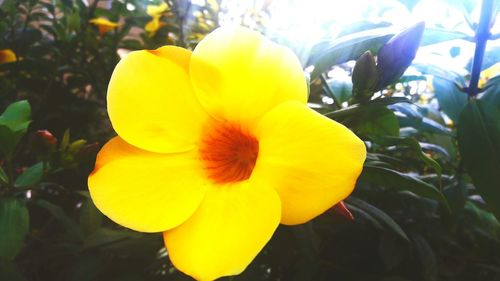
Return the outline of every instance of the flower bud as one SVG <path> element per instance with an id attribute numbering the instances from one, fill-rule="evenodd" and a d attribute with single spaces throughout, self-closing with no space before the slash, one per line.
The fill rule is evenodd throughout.
<path id="1" fill-rule="evenodd" d="M 378 76 L 377 69 L 374 57 L 370 51 L 367 51 L 359 57 L 354 67 L 352 75 L 353 91 L 353 96 L 357 101 L 364 102 L 370 100 L 373 95 L 376 85 L 377 87 Z"/>
<path id="2" fill-rule="evenodd" d="M 388 41 L 379 51 L 377 57 L 377 68 L 379 75 L 379 79 L 376 91 L 380 90 L 390 84 L 396 81 L 404 72 L 408 68 L 415 57 L 417 51 L 421 41 L 425 27 L 425 22 L 420 22 L 415 25 L 397 34 Z"/>
<path id="3" fill-rule="evenodd" d="M 56 147 L 57 139 L 47 130 L 39 130 L 35 132 L 34 132 L 31 137 L 30 142 L 31 145 L 33 150 L 37 152 L 47 152 L 52 150 Z"/>

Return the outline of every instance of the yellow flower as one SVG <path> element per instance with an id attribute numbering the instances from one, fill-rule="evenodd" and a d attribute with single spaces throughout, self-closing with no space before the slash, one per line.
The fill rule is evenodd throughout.
<path id="1" fill-rule="evenodd" d="M 147 23 L 144 28 L 148 33 L 150 37 L 155 35 L 158 30 L 159 29 L 166 24 L 160 20 L 161 17 L 164 12 L 168 9 L 168 5 L 164 2 L 163 2 L 159 5 L 148 5 L 147 8 L 147 14 L 152 17 L 152 20 Z"/>
<path id="2" fill-rule="evenodd" d="M 16 54 L 10 49 L 2 49 L 4 50 L 0 50 L 0 64 L 13 62 L 16 61 Z"/>
<path id="3" fill-rule="evenodd" d="M 164 2 L 163 2 L 159 5 L 148 5 L 147 7 L 147 11 L 146 11 L 148 15 L 154 18 L 155 17 L 159 17 L 164 12 L 168 9 L 168 5 Z"/>
<path id="4" fill-rule="evenodd" d="M 90 23 L 95 25 L 98 27 L 99 33 L 102 36 L 106 33 L 115 29 L 120 26 L 120 24 L 115 22 L 112 22 L 105 18 L 99 17 L 101 18 L 96 18 L 89 20 Z"/>
<path id="5" fill-rule="evenodd" d="M 493 65 L 487 69 L 483 70 L 480 75 L 480 78 L 478 82 L 478 86 L 479 88 L 483 88 L 486 84 L 488 81 L 488 80 L 497 75 L 500 73 L 500 62 Z"/>
<path id="6" fill-rule="evenodd" d="M 159 29 L 163 26 L 165 26 L 165 23 L 161 21 L 160 22 L 160 17 L 152 17 L 154 18 L 145 25 L 145 29 L 148 33 L 150 37 L 154 36 L 158 30 Z"/>
<path id="7" fill-rule="evenodd" d="M 98 154 L 95 169 L 88 178 L 90 193 L 97 207 L 112 220 L 126 227 L 143 232 L 164 232 L 164 240 L 170 258 L 178 269 L 199 280 L 213 280 L 219 277 L 241 273 L 269 240 L 279 223 L 290 225 L 305 223 L 329 209 L 352 192 L 366 155 L 364 143 L 344 126 L 329 119 L 307 107 L 307 88 L 300 62 L 291 51 L 246 28 L 220 28 L 205 37 L 192 52 L 175 46 L 166 46 L 155 50 L 132 52 L 116 66 L 108 88 L 108 111 L 112 124 L 118 135 L 107 143 Z"/>

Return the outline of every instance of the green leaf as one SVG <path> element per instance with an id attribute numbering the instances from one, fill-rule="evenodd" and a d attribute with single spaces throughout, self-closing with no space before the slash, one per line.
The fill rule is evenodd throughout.
<path id="1" fill-rule="evenodd" d="M 435 95 L 438 100 L 440 108 L 454 121 L 452 122 L 458 123 L 459 119 L 460 113 L 467 104 L 467 95 L 459 90 L 454 83 L 439 77 L 434 77 L 432 81 L 435 91 Z"/>
<path id="2" fill-rule="evenodd" d="M 43 175 L 43 166 L 44 168 L 43 162 L 39 162 L 25 170 L 16 180 L 15 182 L 15 186 L 18 187 L 31 186 L 37 183 L 42 179 Z"/>
<path id="3" fill-rule="evenodd" d="M 9 156 L 13 153 L 17 145 L 26 132 L 27 129 L 31 121 L 30 119 L 31 109 L 29 103 L 24 100 L 13 103 L 7 107 L 5 111 L 0 116 L 0 150 L 4 155 Z"/>
<path id="4" fill-rule="evenodd" d="M 65 151 L 69 144 L 70 138 L 70 133 L 68 128 L 64 133 L 63 136 L 62 140 L 60 144 L 60 146 L 61 150 Z"/>
<path id="5" fill-rule="evenodd" d="M 5 126 L 14 132 L 25 131 L 30 123 L 31 108 L 29 104 L 26 100 L 22 100 L 11 104 L 6 109 L 0 116 L 0 125 Z"/>
<path id="6" fill-rule="evenodd" d="M 313 51 L 309 64 L 313 64 L 315 67 L 311 75 L 311 81 L 318 77 L 322 73 L 327 70 L 332 66 L 352 60 L 355 60 L 368 50 L 375 54 L 388 40 L 394 36 L 395 32 L 393 28 L 379 28 L 361 32 L 360 32 L 334 39 L 328 42 L 323 42 L 318 49 L 320 50 Z"/>
<path id="7" fill-rule="evenodd" d="M 364 111 L 360 114 L 352 119 L 348 122 L 353 129 L 361 135 L 368 137 L 369 136 L 374 136 L 378 137 L 387 136 L 399 136 L 399 125 L 398 120 L 394 113 L 390 110 L 382 106 L 377 107 L 373 107 L 369 109 Z"/>
<path id="8" fill-rule="evenodd" d="M 73 141 L 68 147 L 68 153 L 72 155 L 76 155 L 82 148 L 87 142 L 86 140 L 80 139 L 79 140 Z"/>
<path id="9" fill-rule="evenodd" d="M 8 198 L 0 200 L 0 227 L 1 231 L 0 240 L 0 256 L 9 260 L 14 258 L 22 248 L 24 243 L 24 239 L 29 229 L 29 215 L 28 210 L 22 202 L 15 198 Z"/>
<path id="10" fill-rule="evenodd" d="M 355 206 L 363 210 L 374 218 L 384 226 L 400 237 L 407 241 L 410 241 L 406 234 L 396 222 L 388 215 L 383 211 L 368 203 L 360 199 L 350 196 L 345 201 L 351 205 Z"/>
<path id="11" fill-rule="evenodd" d="M 458 125 L 457 132 L 459 148 L 465 167 L 478 191 L 498 218 L 500 218 L 500 110 L 494 106 L 479 100 L 471 100 L 460 116 L 460 122 Z"/>
<path id="12" fill-rule="evenodd" d="M 35 201 L 38 206 L 46 210 L 57 220 L 63 225 L 68 233 L 78 240 L 83 240 L 84 235 L 82 231 L 74 220 L 70 218 L 62 208 L 47 201 L 41 199 L 37 199 L 39 200 Z"/>
<path id="13" fill-rule="evenodd" d="M 402 97 L 388 97 L 384 98 L 378 98 L 362 104 L 357 104 L 338 110 L 331 112 L 323 114 L 332 119 L 338 120 L 342 118 L 354 116 L 362 112 L 371 108 L 389 105 L 393 104 L 407 102 L 405 103 L 410 103 L 409 99 Z"/>
<path id="14" fill-rule="evenodd" d="M 413 176 L 389 169 L 380 167 L 370 166 L 365 166 L 358 180 L 362 182 L 370 183 L 397 190 L 407 190 L 417 195 L 435 200 L 439 202 L 449 211 L 449 208 L 447 200 L 439 190 L 432 185 L 425 182 Z"/>
<path id="15" fill-rule="evenodd" d="M 462 39 L 470 37 L 467 34 L 457 31 L 439 28 L 426 28 L 424 32 L 421 44 L 421 46 L 425 46 L 443 42 L 458 39 Z"/>

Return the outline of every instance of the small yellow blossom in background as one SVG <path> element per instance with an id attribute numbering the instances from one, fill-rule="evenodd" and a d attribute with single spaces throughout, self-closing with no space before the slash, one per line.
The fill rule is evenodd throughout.
<path id="1" fill-rule="evenodd" d="M 110 120 L 118 136 L 110 140 L 99 152 L 94 169 L 88 180 L 89 190 L 95 205 L 112 220 L 126 227 L 142 232 L 163 232 L 165 245 L 172 263 L 181 271 L 199 280 L 211 280 L 241 273 L 270 239 L 279 224 L 293 225 L 305 223 L 331 208 L 350 194 L 361 171 L 366 155 L 365 144 L 346 127 L 307 107 L 307 84 L 299 61 L 293 52 L 270 41 L 257 32 L 242 27 L 232 28 L 219 28 L 205 37 L 192 52 L 179 47 L 167 46 L 154 50 L 133 51 L 118 63 L 110 81 L 107 98 Z"/>
<path id="2" fill-rule="evenodd" d="M 154 36 L 156 33 L 161 27 L 166 25 L 164 22 L 160 21 L 160 19 L 164 12 L 168 10 L 169 9 L 168 5 L 164 2 L 159 5 L 148 5 L 147 8 L 147 14 L 153 18 L 147 23 L 146 24 L 144 28 L 148 33 L 150 37 Z"/>
<path id="3" fill-rule="evenodd" d="M 166 25 L 164 22 L 160 21 L 160 17 L 154 17 L 153 19 L 146 24 L 144 28 L 148 33 L 149 36 L 151 37 L 155 35 L 156 33 L 161 27 Z"/>
<path id="4" fill-rule="evenodd" d="M 99 17 L 100 18 L 96 18 L 89 20 L 90 23 L 98 27 L 99 33 L 102 36 L 104 36 L 104 34 L 115 29 L 120 26 L 120 24 L 115 22 L 109 21 L 109 20 L 105 18 Z"/>
<path id="5" fill-rule="evenodd" d="M 4 50 L 0 50 L 0 64 L 13 62 L 16 61 L 16 54 L 10 49 L 2 49 Z"/>
<path id="6" fill-rule="evenodd" d="M 481 88 L 482 88 L 485 86 L 489 79 L 490 79 L 500 74 L 500 62 L 499 62 L 484 70 L 480 73 L 480 78 L 478 83 L 478 87 Z"/>
<path id="7" fill-rule="evenodd" d="M 164 2 L 159 5 L 148 5 L 147 7 L 147 11 L 146 11 L 148 15 L 154 18 L 157 17 L 159 17 L 169 8 L 168 5 Z"/>

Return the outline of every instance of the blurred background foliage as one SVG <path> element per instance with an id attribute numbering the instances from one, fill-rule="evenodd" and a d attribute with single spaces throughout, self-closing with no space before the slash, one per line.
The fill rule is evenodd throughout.
<path id="1" fill-rule="evenodd" d="M 222 280 L 360 280 L 367 281 L 500 280 L 500 75 L 500 22 L 496 21 L 500 1 L 448 0 L 362 1 L 291 1 L 170 0 L 166 1 L 0 0 L 0 113 L 0 213 L 0 280 L 105 280 L 109 281 L 162 280 L 191 280 L 172 267 L 159 234 L 142 234 L 122 228 L 105 217 L 95 208 L 87 192 L 86 177 L 92 169 L 97 151 L 114 134 L 107 119 L 105 99 L 107 84 L 119 57 L 138 49 L 153 49 L 166 44 L 193 48 L 208 33 L 219 25 L 230 24 L 246 25 L 293 49 L 302 61 L 310 86 L 310 106 L 328 117 L 346 125 L 366 142 L 369 153 L 355 192 L 344 202 L 350 212 L 338 206 L 306 224 L 292 227 L 280 226 L 271 241 L 242 275 Z"/>

